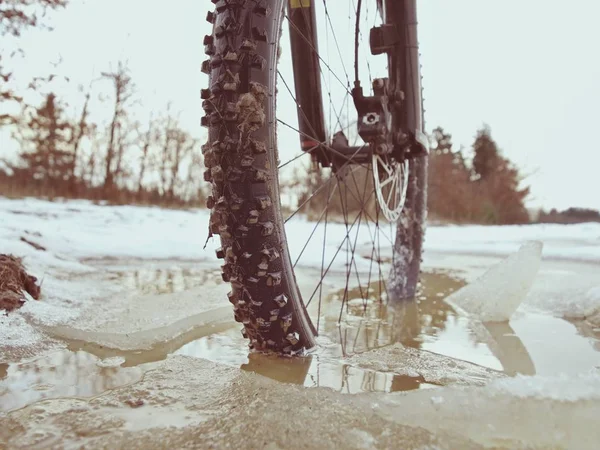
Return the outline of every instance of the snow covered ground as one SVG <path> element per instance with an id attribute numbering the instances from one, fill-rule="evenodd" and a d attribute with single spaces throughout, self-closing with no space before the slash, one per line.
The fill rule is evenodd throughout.
<path id="1" fill-rule="evenodd" d="M 154 296 L 136 297 L 123 285 L 110 280 L 103 269 L 94 263 L 101 261 L 131 259 L 148 261 L 166 260 L 171 261 L 186 260 L 200 263 L 204 260 L 215 260 L 214 251 L 203 250 L 207 220 L 206 211 L 170 211 L 152 208 L 98 206 L 86 201 L 50 202 L 35 199 L 11 200 L 0 198 L 0 252 L 22 256 L 28 271 L 38 277 L 42 284 L 42 301 L 28 301 L 21 310 L 8 316 L 0 315 L 0 342 L 6 346 L 3 360 L 19 359 L 31 353 L 54 347 L 57 343 L 45 335 L 44 330 L 51 328 L 59 335 L 73 339 L 81 338 L 81 331 L 96 332 L 96 340 L 106 345 L 125 342 L 124 337 L 110 333 L 117 317 L 121 323 L 127 322 L 129 333 L 137 333 L 146 347 L 155 342 L 142 332 L 148 327 L 156 330 L 177 322 L 182 327 L 191 327 L 188 319 L 208 309 L 227 306 L 221 302 L 225 288 L 208 279 L 203 287 L 205 292 L 215 291 L 213 302 L 198 303 L 193 292 L 180 296 L 173 295 L 171 300 L 179 308 L 155 314 L 162 300 Z M 165 333 L 155 333 L 153 339 L 160 339 Z M 107 341 L 109 334 L 114 339 Z"/>
<path id="2" fill-rule="evenodd" d="M 214 290 L 214 302 L 198 305 L 193 295 L 177 296 L 183 316 L 156 314 L 147 306 L 148 315 L 136 321 L 131 319 L 136 312 L 135 297 L 123 302 L 123 296 L 131 296 L 124 287 L 102 277 L 102 271 L 96 263 L 103 260 L 186 261 L 217 269 L 217 261 L 214 252 L 219 240 L 214 239 L 203 249 L 207 237 L 209 213 L 205 210 L 170 210 L 153 207 L 95 205 L 89 201 L 47 201 L 29 198 L 14 200 L 0 197 L 0 252 L 23 257 L 28 270 L 43 281 L 43 300 L 38 302 L 30 301 L 17 313 L 0 317 L 0 341 L 15 347 L 29 347 L 39 341 L 51 346 L 51 340 L 43 339 L 40 327 L 63 327 L 68 325 L 81 330 L 94 332 L 113 329 L 125 321 L 131 326 L 130 333 L 143 333 L 145 326 L 159 328 L 205 311 L 220 306 L 225 288 L 209 282 L 204 288 Z M 435 255 L 505 255 L 515 251 L 526 241 L 537 240 L 544 243 L 543 258 L 547 260 L 557 259 L 584 262 L 598 265 L 598 279 L 595 285 L 588 281 L 579 286 L 576 297 L 571 289 L 560 295 L 541 295 L 528 299 L 531 306 L 563 316 L 575 318 L 587 318 L 600 314 L 600 224 L 581 224 L 577 225 L 538 225 L 493 227 L 475 226 L 429 226 L 425 243 L 425 265 L 437 260 Z M 287 226 L 292 258 L 301 253 L 305 240 L 296 237 L 310 235 L 313 224 L 300 217 L 291 221 Z M 320 267 L 322 238 L 320 226 L 298 264 L 305 267 Z M 327 233 L 328 253 L 332 257 L 346 233 L 344 225 L 329 224 Z M 373 230 L 363 226 L 359 231 L 358 245 L 371 243 Z M 346 257 L 341 251 L 332 267 L 343 270 Z M 368 267 L 370 260 L 358 258 L 358 267 Z M 137 299 L 148 306 L 153 299 Z M 78 333 L 69 333 L 67 337 L 78 338 Z M 115 315 L 123 318 L 115 325 Z M 95 310 L 92 315 L 88 310 L 91 304 Z M 389 246 L 381 252 L 391 252 Z"/>
<path id="3" fill-rule="evenodd" d="M 203 209 L 193 210 L 171 210 L 154 207 L 124 206 L 101 206 L 85 200 L 59 201 L 52 202 L 31 198 L 14 200 L 0 197 L 0 240 L 3 250 L 27 252 L 27 244 L 16 242 L 23 236 L 45 247 L 52 253 L 67 255 L 74 258 L 99 258 L 103 257 L 157 259 L 214 260 L 211 244 L 203 251 L 208 229 L 208 211 Z M 565 259 L 600 263 L 600 223 L 569 225 L 542 224 L 515 226 L 479 226 L 467 225 L 429 226 L 425 246 L 427 251 L 438 252 L 493 255 L 506 255 L 517 250 L 524 241 L 537 240 L 544 242 L 544 258 Z M 307 236 L 313 228 L 311 223 L 300 217 L 289 222 L 288 235 Z M 345 235 L 345 226 L 330 223 L 328 234 L 330 247 L 336 245 L 335 236 Z M 364 243 L 370 242 L 369 230 L 362 226 L 359 238 Z M 320 264 L 320 239 L 312 238 L 318 250 Z M 304 244 L 303 239 L 293 239 L 292 243 Z M 68 266 L 68 270 L 77 270 L 76 266 Z M 52 265 L 61 265 L 55 260 Z"/>

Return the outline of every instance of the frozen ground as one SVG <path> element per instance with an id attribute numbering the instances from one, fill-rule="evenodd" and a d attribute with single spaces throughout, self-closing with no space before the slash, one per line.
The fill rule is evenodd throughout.
<path id="1" fill-rule="evenodd" d="M 43 384 L 33 381 L 44 364 L 60 368 L 60 363 L 31 363 L 30 369 L 14 363 L 54 357 L 67 346 L 91 352 L 77 368 L 104 381 L 113 373 L 110 384 L 87 391 L 57 391 L 53 396 L 91 396 L 125 383 L 135 383 L 92 400 L 47 400 L 10 415 L 0 415 L 0 437 L 15 447 L 60 445 L 60 436 L 72 443 L 84 438 L 99 446 L 108 443 L 145 449 L 152 436 L 171 437 L 174 444 L 191 439 L 208 446 L 224 435 L 233 446 L 233 435 L 266 448 L 285 448 L 300 438 L 295 422 L 318 428 L 322 441 L 304 442 L 309 447 L 329 447 L 334 443 L 351 448 L 386 447 L 389 442 L 406 442 L 402 448 L 478 448 L 482 446 L 545 448 L 593 448 L 599 437 L 592 422 L 600 411 L 599 351 L 600 323 L 600 224 L 497 227 L 463 226 L 429 226 L 424 265 L 429 270 L 443 268 L 459 274 L 472 284 L 448 299 L 466 315 L 448 321 L 443 331 L 450 338 L 422 342 L 420 351 L 397 345 L 376 348 L 345 360 L 346 373 L 360 381 L 370 377 L 387 392 L 394 383 L 423 379 L 422 388 L 456 384 L 464 386 L 437 388 L 434 394 L 424 389 L 405 394 L 365 394 L 342 400 L 327 390 L 303 390 L 201 360 L 176 357 L 142 376 L 145 365 L 129 367 L 143 353 L 158 361 L 173 351 L 162 344 L 191 332 L 197 340 L 177 350 L 236 365 L 247 360 L 238 333 L 211 336 L 216 330 L 227 329 L 231 322 L 230 307 L 223 300 L 227 288 L 219 282 L 214 241 L 203 248 L 206 239 L 208 214 L 203 210 L 183 211 L 144 207 L 94 205 L 86 201 L 48 202 L 34 199 L 14 200 L 0 198 L 0 252 L 22 256 L 29 271 L 42 280 L 42 301 L 29 300 L 20 311 L 0 318 L 0 382 L 4 372 L 25 387 L 30 382 L 43 392 Z M 155 292 L 144 288 L 145 279 L 138 280 L 135 291 L 120 274 L 119 266 L 172 271 L 186 267 L 199 268 L 195 287 L 168 278 L 168 290 Z M 301 261 L 300 282 L 320 263 L 320 244 L 318 236 Z M 566 363 L 569 375 L 521 377 L 504 380 L 505 374 L 556 373 L 551 361 L 558 352 Z M 346 228 L 329 224 L 328 252 L 334 253 Z M 298 236 L 310 234 L 311 224 L 301 218 L 291 222 L 288 235 Z M 459 333 L 472 333 L 485 351 L 460 344 Z M 32 392 L 12 399 L 16 408 L 45 397 Z M 216 355 L 226 347 L 213 344 L 225 340 L 238 351 L 224 357 Z M 296 404 L 306 405 L 292 416 L 277 409 Z M 323 419 L 336 413 L 341 425 L 332 430 Z M 370 242 L 369 230 L 362 228 L 358 244 Z M 292 257 L 300 252 L 304 242 L 293 240 Z M 273 364 L 249 361 L 261 372 Z M 115 356 L 105 349 L 121 349 L 125 357 Z M 577 335 L 562 332 L 564 327 L 576 327 Z M 506 262 L 493 266 L 503 256 L 515 253 Z M 343 269 L 343 254 L 332 268 Z M 159 393 L 148 386 L 154 382 L 161 386 Z M 0 398 L 9 398 L 0 383 Z M 310 367 L 307 379 L 317 376 Z M 371 263 L 367 259 L 358 261 L 359 266 Z M 520 427 L 511 426 L 518 415 Z M 10 370 L 22 371 L 22 379 Z"/>
<path id="2" fill-rule="evenodd" d="M 209 280 L 202 286 L 210 291 L 206 297 L 208 302 L 196 302 L 193 294 L 172 296 L 176 307 L 166 313 L 161 310 L 161 300 L 155 297 L 131 298 L 125 303 L 122 296 L 132 296 L 125 287 L 106 279 L 98 263 L 105 261 L 144 260 L 146 264 L 165 262 L 190 261 L 210 267 L 218 267 L 214 252 L 217 242 L 212 240 L 204 249 L 208 227 L 208 213 L 204 210 L 166 210 L 154 207 L 116 206 L 99 206 L 87 201 L 50 202 L 36 199 L 13 200 L 0 197 L 0 252 L 22 256 L 29 270 L 41 279 L 43 284 L 43 298 L 41 302 L 29 301 L 19 313 L 0 318 L 0 340 L 13 348 L 28 349 L 40 342 L 40 330 L 48 327 L 60 335 L 76 339 L 84 338 L 84 333 L 108 333 L 95 335 L 100 344 L 117 345 L 118 338 L 110 339 L 119 330 L 128 336 L 129 345 L 122 338 L 119 344 L 146 348 L 155 342 L 143 332 L 148 329 L 161 329 L 156 341 L 181 328 L 188 329 L 189 317 L 215 309 L 210 320 L 217 320 L 225 314 L 220 301 L 226 288 Z M 543 258 L 596 264 L 600 274 L 600 224 L 576 225 L 539 225 L 494 227 L 472 226 L 430 226 L 427 231 L 425 265 L 453 265 L 457 255 L 485 255 L 502 256 L 516 251 L 527 240 L 543 241 Z M 594 283 L 589 277 L 582 283 L 570 283 L 572 276 L 565 270 L 552 274 L 570 284 L 566 292 L 548 295 L 544 292 L 528 296 L 524 304 L 564 317 L 590 320 L 594 326 L 600 327 L 600 275 Z M 320 267 L 322 238 L 315 236 L 300 261 L 300 267 Z M 330 224 L 328 234 L 329 251 L 332 256 L 345 233 L 344 226 Z M 290 223 L 289 236 L 307 236 L 312 228 L 311 224 L 300 218 Z M 301 252 L 303 239 L 292 239 L 291 244 L 292 258 Z M 362 227 L 358 242 L 365 244 L 371 241 L 370 230 Z M 342 269 L 346 259 L 341 252 L 332 268 Z M 368 266 L 370 261 L 359 258 L 358 265 Z M 134 344 L 133 335 L 140 338 L 139 344 Z M 137 308 L 135 302 L 146 305 L 143 309 Z M 52 346 L 46 338 L 42 345 Z M 36 249 L 34 245 L 41 246 L 46 250 Z"/>

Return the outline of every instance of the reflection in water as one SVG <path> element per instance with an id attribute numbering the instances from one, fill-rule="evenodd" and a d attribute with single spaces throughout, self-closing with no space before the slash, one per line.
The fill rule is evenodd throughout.
<path id="1" fill-rule="evenodd" d="M 491 324 L 484 343 L 470 327 L 468 319 L 459 317 L 443 298 L 462 286 L 462 282 L 442 273 L 425 274 L 418 301 L 403 302 L 395 306 L 372 302 L 365 305 L 358 292 L 350 292 L 347 316 L 341 324 L 337 323 L 339 304 L 343 291 L 331 294 L 324 305 L 321 325 L 320 348 L 307 357 L 294 359 L 256 354 L 247 355 L 244 350 L 245 342 L 238 330 L 234 328 L 218 335 L 207 336 L 182 347 L 177 353 L 223 362 L 281 381 L 312 386 L 323 386 L 347 393 L 408 390 L 434 386 L 419 373 L 400 375 L 364 369 L 344 364 L 344 357 L 397 343 L 417 349 L 428 349 L 445 355 L 454 356 L 482 365 L 501 370 L 504 364 L 508 374 L 533 372 L 533 365 L 524 347 L 507 324 Z M 377 292 L 372 292 L 373 298 L 378 298 Z M 487 346 L 494 339 L 498 342 Z"/>
<path id="2" fill-rule="evenodd" d="M 339 329 L 337 342 L 341 345 L 344 356 L 385 346 L 399 342 L 406 346 L 420 349 L 423 336 L 434 336 L 445 328 L 449 315 L 455 316 L 453 309 L 442 299 L 462 286 L 463 282 L 440 272 L 440 273 L 424 273 L 419 297 L 414 301 L 391 302 L 387 305 L 376 301 L 380 297 L 378 289 L 372 289 L 370 303 L 365 306 L 358 289 L 349 292 L 348 315 Z M 334 330 L 338 324 L 325 318 L 325 334 L 335 336 Z M 340 301 L 343 291 L 331 295 L 328 301 L 334 303 Z"/>
<path id="3" fill-rule="evenodd" d="M 6 375 L 0 381 L 0 411 L 6 411 L 18 408 L 42 399 L 67 396 L 76 397 L 88 397 L 97 395 L 107 390 L 140 380 L 144 371 L 143 367 L 101 367 L 100 359 L 89 353 L 81 351 L 75 352 L 66 350 L 56 352 L 31 362 L 9 365 L 6 369 Z"/>
<path id="4" fill-rule="evenodd" d="M 312 356 L 308 356 L 300 358 L 289 358 L 272 355 L 263 355 L 254 353 L 248 355 L 248 362 L 240 366 L 244 370 L 251 371 L 278 381 L 296 384 L 304 384 L 310 367 L 312 362 Z"/>
<path id="5" fill-rule="evenodd" d="M 363 369 L 345 364 L 338 360 L 333 360 L 322 355 L 316 354 L 300 358 L 289 358 L 270 355 L 249 354 L 247 363 L 241 364 L 240 369 L 253 372 L 281 382 L 303 385 L 309 387 L 327 387 L 342 393 L 353 394 L 363 392 L 387 392 L 405 390 L 418 389 L 427 385 L 423 376 L 396 375 L 392 373 L 386 373 Z"/>
<path id="6" fill-rule="evenodd" d="M 142 294 L 157 294 L 181 292 L 187 290 L 203 285 L 207 281 L 215 278 L 215 274 L 211 271 L 200 268 L 188 267 L 143 267 L 135 270 L 115 271 L 110 271 L 113 279 L 126 288 L 138 291 Z"/>
<path id="7" fill-rule="evenodd" d="M 509 375 L 522 374 L 531 375 L 535 374 L 535 367 L 525 347 L 508 323 L 487 323 L 478 325 L 463 317 L 458 316 L 452 307 L 445 302 L 444 298 L 465 284 L 461 281 L 443 273 L 425 273 L 418 298 L 413 301 L 402 301 L 387 305 L 374 303 L 369 308 L 365 308 L 362 300 L 349 302 L 350 318 L 341 324 L 338 341 L 341 345 L 344 356 L 398 343 L 408 347 L 433 351 L 445 355 L 458 358 L 494 369 L 502 370 Z M 372 299 L 379 299 L 379 293 L 375 290 L 372 294 Z M 360 292 L 353 292 L 354 296 L 360 298 Z M 331 297 L 337 300 L 339 294 Z"/>
<path id="8" fill-rule="evenodd" d="M 237 366 L 244 370 L 250 371 L 282 382 L 298 384 L 310 387 L 327 387 L 343 393 L 378 392 L 412 389 L 429 386 L 419 374 L 412 376 L 398 376 L 392 373 L 386 373 L 354 367 L 344 363 L 338 345 L 325 344 L 305 357 L 299 358 L 283 357 L 246 352 L 246 343 L 236 327 L 218 335 L 208 336 L 183 346 L 176 354 L 198 357 Z"/>
<path id="9" fill-rule="evenodd" d="M 133 367 L 142 364 L 161 361 L 167 358 L 168 356 L 189 343 L 197 341 L 206 336 L 219 336 L 220 333 L 233 327 L 235 323 L 227 322 L 224 323 L 209 324 L 196 327 L 168 341 L 159 344 L 147 350 L 119 350 L 88 342 L 76 340 L 63 339 L 67 344 L 69 350 L 74 351 L 84 351 L 93 355 L 101 359 L 110 358 L 116 355 L 123 357 L 125 360 L 121 367 Z"/>
<path id="10" fill-rule="evenodd" d="M 421 388 L 431 383 L 427 383 L 422 375 L 413 376 L 405 375 L 394 375 L 392 381 L 390 389 L 391 392 L 400 391 L 405 391 L 417 389 Z"/>
<path id="11" fill-rule="evenodd" d="M 517 335 L 508 322 L 488 322 L 482 324 L 492 337 L 495 344 L 489 345 L 494 355 L 500 362 L 505 373 L 511 376 L 518 374 L 529 375 L 535 375 L 536 371 L 534 364 L 526 348 L 521 340 Z"/>

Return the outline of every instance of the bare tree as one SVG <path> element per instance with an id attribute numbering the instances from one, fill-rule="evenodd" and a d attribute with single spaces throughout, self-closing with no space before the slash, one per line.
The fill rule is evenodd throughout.
<path id="1" fill-rule="evenodd" d="M 8 36 L 19 37 L 22 33 L 28 29 L 41 26 L 40 18 L 44 16 L 48 10 L 54 10 L 62 8 L 68 4 L 67 0 L 0 0 L 0 38 L 2 38 L 3 44 L 0 48 L 0 105 L 4 102 L 22 102 L 22 98 L 11 89 L 9 83 L 13 78 L 13 72 L 5 66 L 8 61 L 19 55 L 24 55 L 21 49 L 3 45 Z M 5 113 L 0 113 L 0 126 L 15 123 L 15 119 L 11 114 Z"/>
<path id="2" fill-rule="evenodd" d="M 116 149 L 113 176 L 113 181 L 119 187 L 123 187 L 126 182 L 128 176 L 127 172 L 131 171 L 125 166 L 127 150 L 136 144 L 136 140 L 131 134 L 137 129 L 138 125 L 136 124 L 130 124 L 126 121 L 124 121 L 119 124 L 115 149 Z"/>
<path id="3" fill-rule="evenodd" d="M 183 181 L 182 198 L 185 201 L 194 200 L 203 204 L 207 196 L 206 190 L 206 184 L 203 179 L 203 173 L 205 169 L 203 158 L 198 145 L 196 145 L 192 150 L 186 177 Z"/>
<path id="4" fill-rule="evenodd" d="M 143 186 L 143 182 L 149 163 L 150 150 L 153 144 L 158 138 L 155 127 L 155 124 L 151 117 L 149 121 L 147 129 L 145 133 L 139 135 L 139 144 L 141 151 L 140 166 L 137 183 L 137 192 L 138 196 L 141 194 Z"/>
<path id="5" fill-rule="evenodd" d="M 68 3 L 67 0 L 0 0 L 0 35 L 7 35 L 20 36 L 23 31 L 28 28 L 35 27 L 40 25 L 40 18 L 45 14 L 48 9 L 56 9 L 65 7 Z"/>
<path id="6" fill-rule="evenodd" d="M 123 129 L 126 114 L 126 108 L 133 94 L 134 86 L 126 64 L 120 61 L 116 70 L 112 72 L 105 72 L 101 74 L 103 78 L 111 80 L 113 84 L 115 95 L 113 115 L 109 128 L 109 136 L 104 164 L 104 189 L 105 195 L 109 195 L 114 188 L 115 180 L 115 169 L 113 166 L 116 161 L 119 165 L 122 158 L 123 146 L 120 146 L 120 137 L 124 136 L 120 133 Z"/>
<path id="7" fill-rule="evenodd" d="M 189 134 L 180 128 L 178 127 L 170 131 L 172 132 L 171 145 L 172 145 L 170 161 L 171 165 L 170 183 L 166 194 L 168 201 L 172 202 L 175 197 L 175 186 L 178 179 L 181 166 L 184 159 L 191 155 L 192 152 L 197 143 Z"/>
<path id="8" fill-rule="evenodd" d="M 54 94 L 49 93 L 40 107 L 31 110 L 27 108 L 23 115 L 24 119 L 19 123 L 14 135 L 20 143 L 21 149 L 19 166 L 12 167 L 14 171 L 47 189 L 51 189 L 55 193 L 65 194 L 65 188 L 73 162 L 73 155 L 69 146 L 73 127 L 65 116 L 63 107 Z"/>
<path id="9" fill-rule="evenodd" d="M 167 192 L 170 172 L 169 167 L 171 140 L 173 136 L 172 132 L 174 125 L 174 120 L 171 114 L 169 112 L 170 106 L 168 104 L 164 127 L 162 132 L 163 138 L 161 147 L 157 156 L 158 161 L 157 161 L 160 189 L 163 195 Z"/>
<path id="10" fill-rule="evenodd" d="M 101 144 L 98 138 L 97 132 L 92 134 L 91 139 L 91 151 L 89 157 L 86 162 L 86 164 L 82 166 L 82 177 L 88 186 L 95 186 L 96 174 Z"/>
<path id="11" fill-rule="evenodd" d="M 71 136 L 70 144 L 72 148 L 72 153 L 73 157 L 69 176 L 72 190 L 76 190 L 77 181 L 76 170 L 81 156 L 79 156 L 81 144 L 83 137 L 89 134 L 94 125 L 88 122 L 89 110 L 89 105 L 91 94 L 91 83 L 90 87 L 85 95 L 85 99 L 79 119 L 77 123 L 73 128 Z"/>

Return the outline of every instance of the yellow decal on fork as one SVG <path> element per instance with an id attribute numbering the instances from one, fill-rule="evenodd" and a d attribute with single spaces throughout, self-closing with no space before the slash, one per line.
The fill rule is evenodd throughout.
<path id="1" fill-rule="evenodd" d="M 306 8 L 310 7 L 310 0 L 289 0 L 290 7 L 293 9 L 298 8 Z"/>

